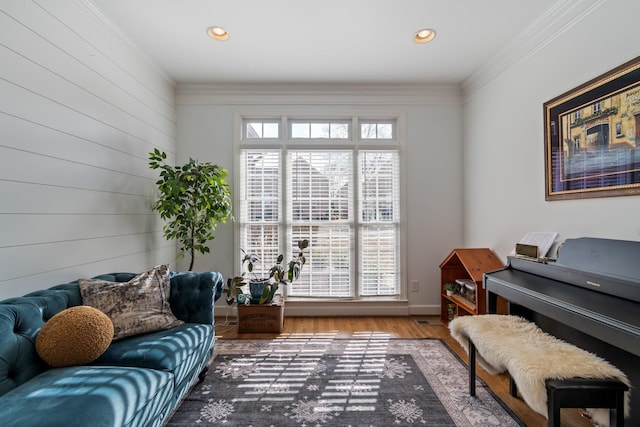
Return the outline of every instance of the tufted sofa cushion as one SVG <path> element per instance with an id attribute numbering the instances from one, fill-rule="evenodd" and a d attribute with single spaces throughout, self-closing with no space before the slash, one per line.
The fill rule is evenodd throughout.
<path id="1" fill-rule="evenodd" d="M 41 317 L 43 321 L 46 321 L 65 309 L 71 306 L 69 297 L 67 292 L 63 291 L 49 290 L 44 290 L 20 297 L 13 298 L 1 301 L 4 304 L 35 304 L 41 311 Z"/>
<path id="2" fill-rule="evenodd" d="M 0 395 L 1 395 L 24 383 L 45 370 L 47 366 L 37 355 L 34 348 L 35 339 L 39 330 L 44 323 L 41 310 L 37 305 L 22 299 L 20 304 L 0 304 Z"/>
<path id="3" fill-rule="evenodd" d="M 37 376 L 23 386 L 10 391 L 2 397 L 2 406 L 0 412 L 0 426 L 9 426 L 112 427 L 117 426 L 127 427 L 158 425 L 159 421 L 169 413 L 173 404 L 173 373 L 158 370 L 111 366 L 77 366 L 48 370 Z M 150 421 L 150 414 L 156 414 Z"/>
<path id="4" fill-rule="evenodd" d="M 80 294 L 77 283 L 73 282 L 68 284 L 59 285 L 50 289 L 36 291 L 21 297 L 10 298 L 0 302 L 0 396 L 12 389 L 22 384 L 47 369 L 48 367 L 37 354 L 35 348 L 35 342 L 37 334 L 45 322 L 68 307 L 81 304 Z"/>
<path id="5" fill-rule="evenodd" d="M 173 373 L 174 387 L 176 391 L 181 391 L 188 387 L 192 379 L 191 374 L 195 371 L 200 372 L 202 368 L 201 364 L 209 360 L 214 346 L 214 334 L 213 325 L 186 323 L 174 328 L 126 338 L 113 343 L 92 365 L 110 365 L 151 368 Z"/>
<path id="6" fill-rule="evenodd" d="M 171 309 L 178 319 L 182 320 L 189 323 L 198 323 L 213 324 L 213 312 L 210 308 L 215 301 L 221 296 L 224 282 L 221 273 L 210 271 L 201 273 L 191 272 L 171 272 L 170 277 L 171 286 L 170 293 L 170 301 Z M 214 287 L 210 286 L 213 282 Z"/>

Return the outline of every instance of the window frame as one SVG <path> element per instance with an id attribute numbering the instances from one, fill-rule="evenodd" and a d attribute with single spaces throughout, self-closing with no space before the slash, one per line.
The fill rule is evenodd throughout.
<path id="1" fill-rule="evenodd" d="M 392 150 L 398 152 L 399 176 L 399 202 L 400 216 L 397 224 L 399 285 L 397 295 L 363 296 L 359 292 L 360 280 L 358 246 L 360 242 L 359 229 L 362 225 L 361 219 L 357 219 L 353 226 L 353 241 L 351 252 L 354 266 L 352 274 L 354 290 L 350 298 L 317 297 L 288 297 L 297 301 L 383 301 L 406 301 L 408 296 L 408 287 L 406 275 L 407 258 L 406 253 L 406 199 L 405 192 L 406 184 L 404 138 L 406 118 L 403 111 L 358 111 L 349 109 L 346 113 L 335 113 L 336 107 L 318 108 L 310 108 L 310 112 L 293 111 L 277 106 L 260 110 L 248 109 L 236 110 L 234 116 L 235 127 L 234 136 L 234 165 L 239 165 L 241 149 L 281 149 L 281 161 L 283 186 L 281 190 L 286 192 L 288 179 L 286 161 L 290 150 L 318 150 L 347 149 L 353 152 L 353 167 L 357 170 L 360 150 Z M 349 122 L 349 138 L 334 140 L 322 138 L 291 138 L 291 126 L 292 122 L 314 122 L 318 123 Z M 250 121 L 279 122 L 279 138 L 245 138 L 245 123 Z M 393 138 L 377 139 L 370 138 L 362 139 L 360 133 L 360 122 L 365 123 L 393 123 Z M 282 211 L 280 226 L 280 253 L 288 254 L 293 248 L 284 247 L 287 243 L 287 214 L 290 202 L 284 193 L 281 207 Z M 358 185 L 354 183 L 353 213 L 354 217 L 359 215 Z M 234 232 L 236 247 L 240 248 L 240 222 L 236 221 Z M 234 182 L 239 184 L 241 180 L 239 168 L 234 166 Z M 239 248 L 234 256 L 234 270 L 239 267 Z M 237 190 L 234 194 L 234 206 L 241 206 Z"/>

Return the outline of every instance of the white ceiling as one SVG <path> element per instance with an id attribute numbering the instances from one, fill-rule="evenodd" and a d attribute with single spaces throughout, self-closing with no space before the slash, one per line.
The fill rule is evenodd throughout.
<path id="1" fill-rule="evenodd" d="M 90 0 L 94 5 L 130 40 L 177 83 L 212 84 L 240 83 L 337 84 L 460 84 L 482 66 L 540 22 L 540 18 L 560 0 L 238 0 Z M 429 44 L 417 44 L 411 39 L 415 31 L 427 27 L 436 29 L 437 37 Z M 223 43 L 207 37 L 206 29 L 212 25 L 223 26 L 230 34 L 229 40 Z"/>

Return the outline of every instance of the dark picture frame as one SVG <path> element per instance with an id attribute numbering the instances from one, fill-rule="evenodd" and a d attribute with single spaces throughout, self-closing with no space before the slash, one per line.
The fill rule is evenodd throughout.
<path id="1" fill-rule="evenodd" d="M 582 85 L 544 103 L 545 165 L 545 197 L 546 201 L 587 198 L 634 195 L 640 194 L 640 56 Z"/>

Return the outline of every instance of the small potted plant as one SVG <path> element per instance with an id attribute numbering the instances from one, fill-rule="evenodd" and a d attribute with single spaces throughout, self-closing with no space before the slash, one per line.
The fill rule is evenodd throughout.
<path id="1" fill-rule="evenodd" d="M 451 296 L 454 294 L 455 290 L 455 285 L 452 283 L 445 283 L 443 287 L 443 288 L 445 291 L 447 296 Z"/>
<path id="2" fill-rule="evenodd" d="M 306 261 L 304 250 L 309 246 L 309 241 L 305 239 L 298 242 L 298 253 L 285 265 L 283 265 L 284 255 L 280 254 L 268 271 L 268 277 L 260 278 L 253 273 L 254 265 L 261 260 L 256 254 L 248 253 L 241 248 L 243 256 L 242 261 L 243 269 L 246 265 L 247 272 L 244 272 L 239 276 L 228 278 L 226 291 L 227 297 L 226 301 L 230 305 L 236 302 L 240 304 L 266 304 L 271 303 L 280 285 L 285 285 L 293 282 L 298 279 L 301 271 Z M 247 284 L 250 292 L 250 297 L 247 297 L 246 292 Z"/>

